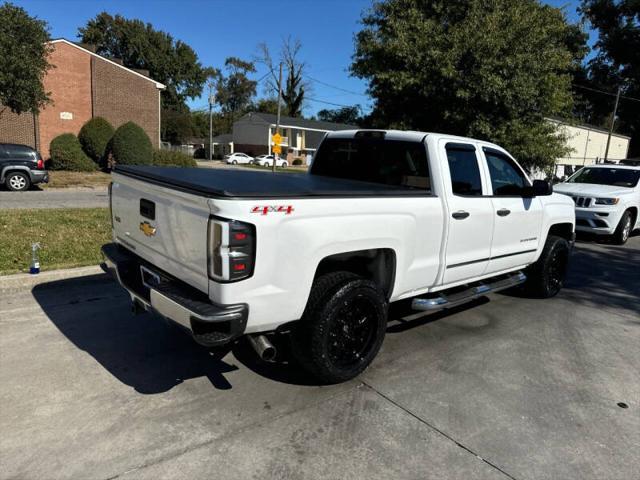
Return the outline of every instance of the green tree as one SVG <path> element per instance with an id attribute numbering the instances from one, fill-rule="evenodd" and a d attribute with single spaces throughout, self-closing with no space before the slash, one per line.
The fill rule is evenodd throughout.
<path id="1" fill-rule="evenodd" d="M 52 47 L 47 43 L 50 39 L 46 22 L 29 16 L 25 10 L 10 3 L 5 3 L 0 6 L 0 117 L 6 108 L 16 113 L 31 112 L 35 114 L 49 102 L 49 94 L 44 89 L 42 81 L 45 74 L 51 66 L 47 60 Z"/>
<path id="2" fill-rule="evenodd" d="M 362 19 L 363 28 L 357 35 L 352 73 L 369 81 L 369 91 L 376 103 L 370 119 L 377 125 L 445 132 L 495 141 L 508 149 L 528 167 L 546 167 L 567 151 L 565 141 L 544 118 L 550 116 L 569 116 L 572 112 L 571 75 L 585 53 L 585 35 L 567 21 L 562 11 L 533 0 L 387 0 L 376 4 Z"/>
<path id="3" fill-rule="evenodd" d="M 190 111 L 180 111 L 168 109 L 163 109 L 161 113 L 161 137 L 163 141 L 167 141 L 173 144 L 181 144 L 190 137 L 193 136 L 193 130 L 192 117 Z"/>
<path id="4" fill-rule="evenodd" d="M 187 99 L 198 97 L 202 92 L 203 86 L 210 72 L 208 68 L 203 67 L 193 49 L 184 42 L 174 39 L 170 34 L 156 29 L 150 24 L 137 19 L 127 19 L 120 15 L 112 16 L 104 11 L 87 22 L 86 26 L 78 29 L 81 42 L 96 45 L 98 54 L 108 57 L 121 59 L 126 67 L 148 70 L 152 78 L 166 85 L 166 89 L 162 95 L 163 107 L 180 110 L 185 108 Z"/>
<path id="5" fill-rule="evenodd" d="M 107 146 L 114 133 L 114 128 L 108 121 L 101 117 L 95 117 L 86 122 L 82 127 L 78 135 L 78 139 L 85 153 L 98 164 L 103 160 Z"/>
<path id="6" fill-rule="evenodd" d="M 598 33 L 598 39 L 595 45 L 596 55 L 589 61 L 587 78 L 581 83 L 588 87 L 614 94 L 619 86 L 622 91 L 622 96 L 640 98 L 640 3 L 636 0 L 582 0 L 581 11 L 584 17 Z M 631 136 L 630 156 L 640 156 L 640 102 L 622 98 L 618 109 L 617 128 Z M 587 121 L 596 124 L 608 126 L 613 108 L 614 100 L 613 96 L 583 89 L 579 91 L 586 100 L 585 116 Z"/>
<path id="7" fill-rule="evenodd" d="M 225 62 L 225 67 L 226 73 L 219 74 L 216 86 L 216 100 L 227 122 L 227 131 L 230 131 L 233 123 L 238 117 L 246 112 L 251 106 L 252 100 L 256 93 L 257 82 L 248 78 L 248 74 L 256 72 L 254 62 L 244 61 L 236 57 L 228 57 Z"/>
<path id="8" fill-rule="evenodd" d="M 356 125 L 360 125 L 364 122 L 361 113 L 361 108 L 358 104 L 353 106 L 343 107 L 336 109 L 325 109 L 318 111 L 317 116 L 319 120 L 330 122 Z"/>
<path id="9" fill-rule="evenodd" d="M 255 104 L 252 109 L 257 112 L 273 114 L 277 114 L 278 108 L 278 102 L 277 98 L 263 98 L 258 100 Z"/>
<path id="10" fill-rule="evenodd" d="M 299 59 L 302 43 L 297 39 L 293 40 L 288 36 L 283 42 L 280 54 L 280 60 L 283 64 L 284 72 L 284 80 L 282 88 L 283 114 L 293 117 L 298 117 L 302 116 L 302 111 L 305 95 L 309 89 L 309 84 L 304 80 L 307 64 Z M 267 90 L 270 95 L 278 96 L 279 67 L 273 60 L 268 47 L 264 42 L 258 46 L 259 53 L 256 60 L 268 67 L 270 74 L 269 79 L 267 82 Z"/>

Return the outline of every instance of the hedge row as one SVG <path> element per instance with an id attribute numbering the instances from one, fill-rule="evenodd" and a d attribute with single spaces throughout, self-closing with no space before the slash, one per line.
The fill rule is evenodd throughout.
<path id="1" fill-rule="evenodd" d="M 190 156 L 180 152 L 164 150 L 155 150 L 153 153 L 153 164 L 161 166 L 193 167 L 197 166 L 196 161 Z"/>
<path id="2" fill-rule="evenodd" d="M 97 169 L 97 165 L 85 154 L 77 137 L 71 133 L 67 133 L 58 136 L 51 141 L 50 148 L 50 153 L 52 161 L 51 169 L 56 170 L 93 171 Z"/>
<path id="3" fill-rule="evenodd" d="M 109 169 L 115 164 L 132 165 L 150 165 L 154 163 L 154 152 L 152 144 L 146 132 L 139 126 L 133 122 L 127 122 L 114 130 L 110 123 L 101 117 L 97 117 L 90 120 L 81 128 L 78 137 L 71 133 L 62 134 L 52 140 L 50 147 L 51 161 L 51 168 L 55 170 L 64 170 L 87 171 L 96 170 L 98 166 Z M 171 155 L 158 157 L 161 165 L 195 166 L 193 159 L 187 160 L 178 156 Z"/>

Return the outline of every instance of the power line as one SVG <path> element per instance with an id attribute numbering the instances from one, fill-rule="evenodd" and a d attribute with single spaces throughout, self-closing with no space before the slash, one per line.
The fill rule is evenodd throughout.
<path id="1" fill-rule="evenodd" d="M 353 107 L 354 105 L 339 104 L 318 99 L 306 96 L 305 95 L 305 100 L 308 100 L 314 102 L 326 104 L 334 106 L 343 107 Z"/>
<path id="2" fill-rule="evenodd" d="M 314 78 L 308 75 L 303 75 L 310 80 L 330 88 L 354 95 L 365 97 L 368 97 L 368 95 L 353 91 L 336 86 Z"/>
<path id="3" fill-rule="evenodd" d="M 593 88 L 580 85 L 572 83 L 572 86 L 586 90 L 611 96 L 616 98 L 616 93 L 613 93 Z M 640 102 L 640 99 L 633 97 L 625 96 L 620 94 L 620 98 L 622 98 L 633 101 Z"/>

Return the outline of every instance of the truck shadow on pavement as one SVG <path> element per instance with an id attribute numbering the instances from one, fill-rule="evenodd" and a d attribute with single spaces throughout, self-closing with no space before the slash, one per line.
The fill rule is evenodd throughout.
<path id="1" fill-rule="evenodd" d="M 280 335 L 273 340 L 279 351 L 276 363 L 261 362 L 248 342 L 242 339 L 232 346 L 218 349 L 208 349 L 195 343 L 189 331 L 174 323 L 152 314 L 133 315 L 130 310 L 129 297 L 105 274 L 55 281 L 34 286 L 32 294 L 46 315 L 59 331 L 79 349 L 89 354 L 99 364 L 122 383 L 131 387 L 141 394 L 156 394 L 165 392 L 189 379 L 207 377 L 215 389 L 231 389 L 232 385 L 225 375 L 239 368 L 231 362 L 235 360 L 254 373 L 274 381 L 289 384 L 308 386 L 320 384 L 316 380 L 292 361 L 286 336 Z M 422 314 L 417 318 L 401 318 L 414 313 L 401 304 L 395 306 L 390 310 L 389 334 L 397 333 L 429 323 L 488 301 L 486 298 L 446 311 L 428 315 Z"/>
<path id="2" fill-rule="evenodd" d="M 579 243 L 572 253 L 567 277 L 561 297 L 598 308 L 611 308 L 623 310 L 623 313 L 640 316 L 640 249 L 636 248 L 629 243 L 623 246 L 609 245 L 598 245 L 591 248 L 580 247 L 584 240 L 579 238 Z M 632 323 L 640 324 L 639 320 Z"/>
<path id="3" fill-rule="evenodd" d="M 188 331 L 158 316 L 146 313 L 136 316 L 132 315 L 129 308 L 129 297 L 106 274 L 56 281 L 34 286 L 32 293 L 42 309 L 54 325 L 79 349 L 85 351 L 118 380 L 143 394 L 155 394 L 165 392 L 191 378 L 207 377 L 216 389 L 231 389 L 232 385 L 225 377 L 226 373 L 239 369 L 223 360 L 229 349 L 213 352 L 195 343 Z"/>
<path id="4" fill-rule="evenodd" d="M 611 309 L 636 318 L 640 318 L 640 250 L 629 244 L 622 246 L 601 244 L 599 239 L 580 236 L 570 258 L 568 271 L 563 288 L 557 298 L 571 301 L 575 303 L 600 309 Z M 499 293 L 507 296 L 526 297 L 525 293 L 518 289 L 512 289 Z M 631 319 L 630 323 L 640 325 L 640 321 Z"/>

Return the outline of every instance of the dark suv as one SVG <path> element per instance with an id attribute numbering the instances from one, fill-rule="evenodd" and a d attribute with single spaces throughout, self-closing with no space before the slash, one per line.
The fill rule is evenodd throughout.
<path id="1" fill-rule="evenodd" d="M 28 146 L 15 144 L 0 143 L 0 184 L 5 184 L 8 189 L 15 191 L 24 191 L 29 189 L 31 185 L 44 182 L 48 182 L 49 178 L 48 173 L 45 169 L 44 161 L 39 153 L 34 149 Z"/>

